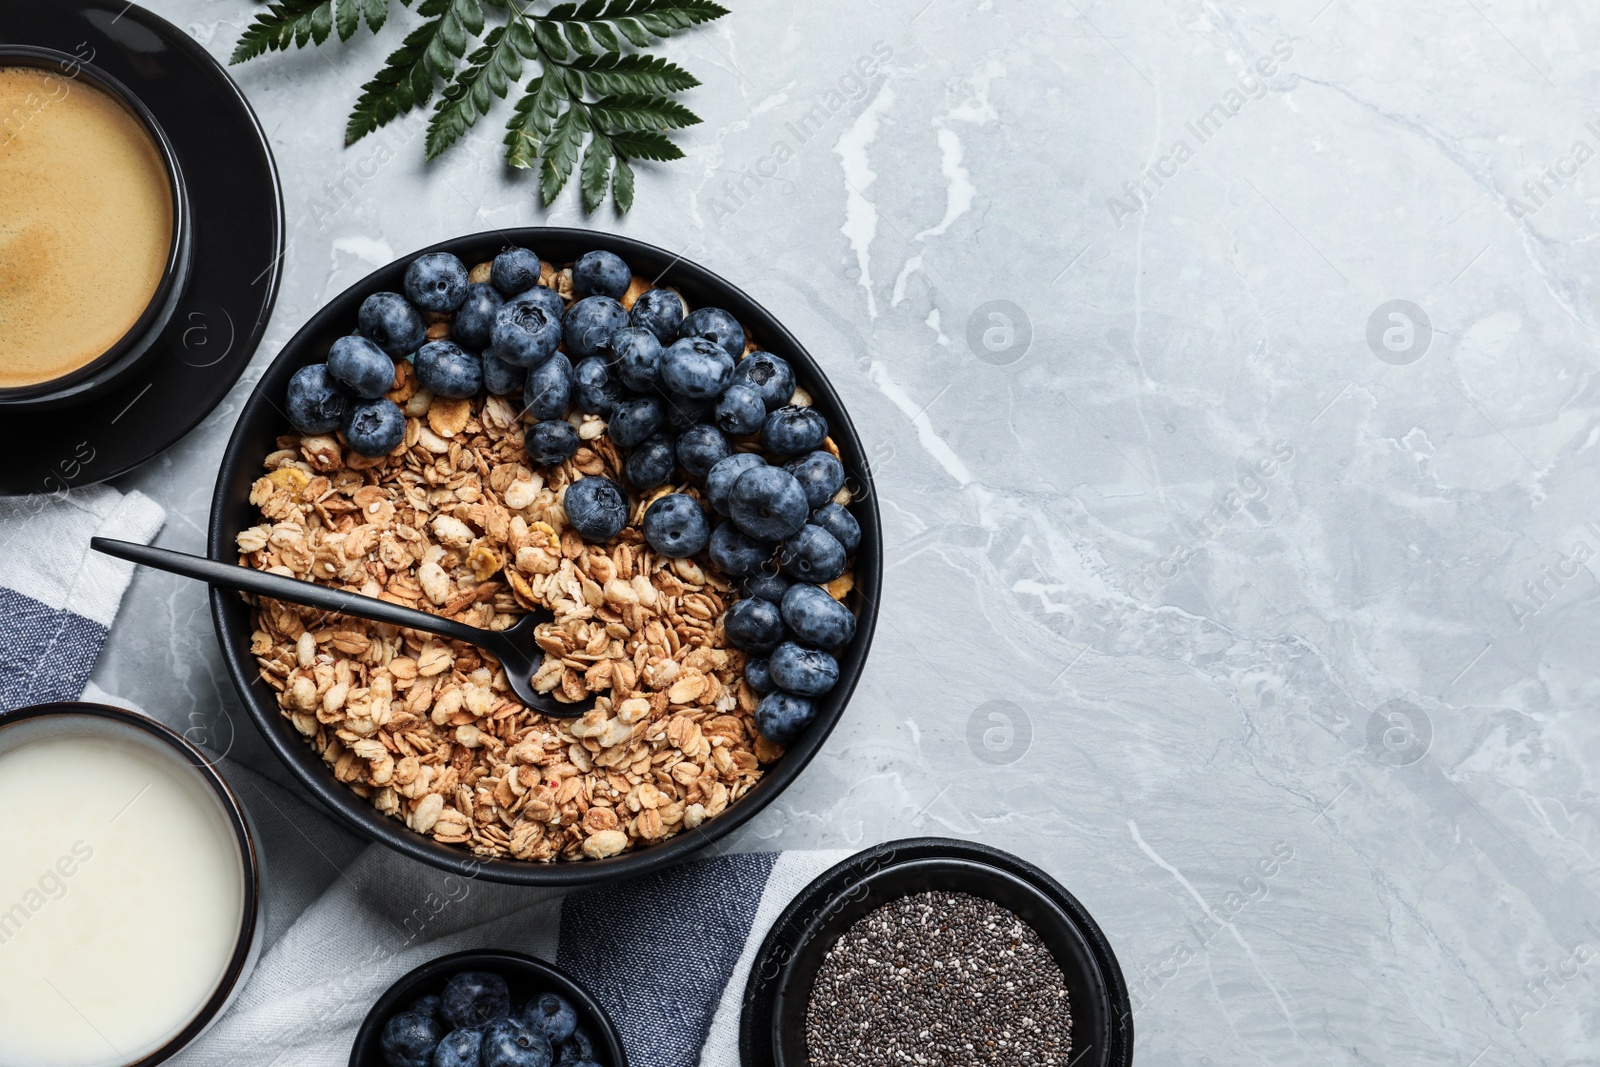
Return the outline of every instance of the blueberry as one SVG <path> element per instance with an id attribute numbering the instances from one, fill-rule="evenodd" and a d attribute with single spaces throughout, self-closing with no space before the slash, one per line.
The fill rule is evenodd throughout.
<path id="1" fill-rule="evenodd" d="M 820 413 L 809 407 L 788 406 L 775 410 L 768 415 L 761 429 L 761 443 L 768 451 L 781 456 L 790 456 L 819 449 L 828 435 L 828 423 Z"/>
<path id="2" fill-rule="evenodd" d="M 664 288 L 655 288 L 641 294 L 630 311 L 629 318 L 631 325 L 648 330 L 663 344 L 669 344 L 676 338 L 684 315 L 683 301 L 674 291 Z"/>
<path id="3" fill-rule="evenodd" d="M 379 292 L 366 297 L 358 312 L 358 323 L 360 331 L 392 356 L 399 357 L 413 352 L 425 342 L 427 327 L 420 313 L 400 294 L 392 292 Z"/>
<path id="4" fill-rule="evenodd" d="M 792 641 L 786 641 L 773 650 L 768 660 L 771 677 L 779 689 L 801 696 L 814 697 L 822 695 L 833 689 L 839 679 L 840 669 L 834 657 L 827 652 L 806 648 Z"/>
<path id="5" fill-rule="evenodd" d="M 796 382 L 793 371 L 787 361 L 769 352 L 753 352 L 737 363 L 733 382 L 752 386 L 760 392 L 766 409 L 770 411 L 788 404 L 795 392 Z"/>
<path id="6" fill-rule="evenodd" d="M 412 304 L 425 312 L 446 313 L 453 312 L 463 304 L 469 282 L 468 270 L 459 258 L 445 251 L 425 254 L 413 261 L 405 271 L 403 287 L 405 294 Z"/>
<path id="7" fill-rule="evenodd" d="M 764 599 L 780 605 L 786 592 L 793 586 L 794 582 L 782 574 L 764 571 L 751 575 L 745 580 L 743 588 L 746 595 Z"/>
<path id="8" fill-rule="evenodd" d="M 750 468 L 738 476 L 728 495 L 730 516 L 742 531 L 759 540 L 777 541 L 790 537 L 804 526 L 808 510 L 803 490 L 793 476 L 778 468 L 767 466 Z"/>
<path id="9" fill-rule="evenodd" d="M 768 658 L 760 657 L 752 657 L 747 661 L 743 674 L 744 678 L 754 692 L 763 695 L 772 691 L 775 687 L 770 671 Z"/>
<path id="10" fill-rule="evenodd" d="M 484 388 L 493 395 L 507 396 L 523 386 L 529 374 L 522 368 L 506 363 L 493 354 L 492 350 L 485 350 L 481 356 L 481 360 Z"/>
<path id="11" fill-rule="evenodd" d="M 393 385 L 395 374 L 395 363 L 378 345 L 358 333 L 338 338 L 331 346 L 327 361 L 328 372 L 348 391 L 363 399 L 374 399 L 384 395 Z"/>
<path id="12" fill-rule="evenodd" d="M 483 1031 L 477 1028 L 459 1028 L 450 1032 L 440 1042 L 432 1060 L 432 1067 L 480 1067 L 483 1038 Z"/>
<path id="13" fill-rule="evenodd" d="M 539 257 L 530 250 L 519 247 L 512 247 L 498 254 L 492 262 L 490 279 L 495 288 L 508 297 L 522 292 L 539 283 L 542 269 Z"/>
<path id="14" fill-rule="evenodd" d="M 688 473 L 697 478 L 705 478 L 713 466 L 730 455 L 731 449 L 724 435 L 714 426 L 703 423 L 688 427 L 679 436 L 677 444 L 677 454 L 680 463 Z"/>
<path id="15" fill-rule="evenodd" d="M 728 496 L 734 483 L 741 474 L 754 467 L 765 466 L 765 461 L 756 453 L 734 453 L 717 462 L 706 476 L 708 498 L 715 512 L 725 516 L 730 513 Z"/>
<path id="16" fill-rule="evenodd" d="M 850 610 L 816 585 L 796 584 L 784 596 L 780 607 L 783 621 L 798 640 L 810 646 L 830 650 L 845 646 L 855 634 L 856 620 Z"/>
<path id="17" fill-rule="evenodd" d="M 573 288 L 579 296 L 600 295 L 620 299 L 628 289 L 632 280 L 632 274 L 626 263 L 619 257 L 612 253 L 604 251 L 592 251 L 580 257 L 574 264 L 572 276 Z"/>
<path id="18" fill-rule="evenodd" d="M 533 367 L 548 359 L 561 343 L 561 320 L 558 314 L 553 316 L 539 301 L 513 301 L 507 303 L 497 312 L 491 334 L 491 349 L 497 357 L 514 366 Z"/>
<path id="19" fill-rule="evenodd" d="M 528 428 L 525 434 L 525 450 L 532 462 L 541 467 L 553 466 L 563 462 L 575 453 L 580 443 L 577 431 L 566 421 L 557 419 L 540 422 Z"/>
<path id="20" fill-rule="evenodd" d="M 732 436 L 746 436 L 758 432 L 764 422 L 767 412 L 761 395 L 755 387 L 744 383 L 733 382 L 718 400 L 714 409 L 716 425 Z"/>
<path id="21" fill-rule="evenodd" d="M 709 421 L 714 409 L 714 400 L 691 400 L 676 396 L 665 392 L 661 397 L 668 424 L 674 431 L 681 432 L 694 425 Z"/>
<path id="22" fill-rule="evenodd" d="M 711 535 L 708 547 L 712 563 L 726 574 L 735 577 L 743 577 L 759 573 L 773 558 L 773 546 L 769 543 L 758 541 L 745 535 L 732 522 L 723 522 L 717 526 Z"/>
<path id="23" fill-rule="evenodd" d="M 715 343 L 702 338 L 682 337 L 661 353 L 660 372 L 661 384 L 667 390 L 679 396 L 693 400 L 708 400 L 721 394 L 731 380 L 734 367 L 733 358 Z"/>
<path id="24" fill-rule="evenodd" d="M 340 428 L 347 420 L 352 404 L 352 398 L 341 389 L 325 364 L 319 363 L 300 368 L 291 378 L 286 392 L 286 404 L 289 421 L 300 432 L 306 434 L 321 434 Z"/>
<path id="25" fill-rule="evenodd" d="M 784 640 L 784 622 L 778 607 L 769 601 L 757 598 L 745 598 L 735 602 L 723 616 L 724 631 L 729 644 L 743 651 L 759 654 L 769 653 Z"/>
<path id="26" fill-rule="evenodd" d="M 497 313 L 504 303 L 504 299 L 492 285 L 487 283 L 474 283 L 468 287 L 465 299 L 452 320 L 451 331 L 452 338 L 467 348 L 480 351 L 489 346 Z"/>
<path id="27" fill-rule="evenodd" d="M 344 434 L 352 449 L 362 456 L 373 458 L 387 455 L 403 441 L 406 430 L 406 419 L 400 408 L 393 402 L 385 398 L 355 403 L 344 427 Z"/>
<path id="28" fill-rule="evenodd" d="M 567 356 L 560 352 L 527 372 L 524 394 L 524 408 L 541 421 L 561 418 L 565 413 L 569 404 L 572 388 L 573 367 Z"/>
<path id="29" fill-rule="evenodd" d="M 860 544 L 861 533 L 859 524 L 853 515 L 840 504 L 831 503 L 814 512 L 810 522 L 830 532 L 844 549 L 847 555 L 853 555 Z"/>
<path id="30" fill-rule="evenodd" d="M 632 448 L 661 429 L 665 419 L 660 401 L 653 397 L 640 397 L 621 402 L 615 408 L 608 422 L 608 432 L 614 444 L 621 448 Z"/>
<path id="31" fill-rule="evenodd" d="M 593 356 L 578 362 L 573 371 L 573 396 L 579 411 L 608 417 L 626 395 L 621 384 L 603 357 Z"/>
<path id="32" fill-rule="evenodd" d="M 818 509 L 830 502 L 843 486 L 845 479 L 845 470 L 841 462 L 829 452 L 816 450 L 784 466 L 800 483 L 806 495 L 809 508 Z"/>
<path id="33" fill-rule="evenodd" d="M 563 499 L 563 505 L 569 523 L 588 543 L 605 543 L 616 537 L 627 524 L 629 506 L 627 494 L 614 480 L 600 476 L 589 476 L 567 486 Z"/>
<path id="34" fill-rule="evenodd" d="M 678 492 L 660 497 L 651 504 L 644 514 L 642 525 L 646 540 L 658 554 L 671 558 L 685 558 L 705 549 L 709 536 L 709 528 L 702 505 L 692 497 Z"/>
<path id="35" fill-rule="evenodd" d="M 576 302 L 566 313 L 563 325 L 563 334 L 568 352 L 580 359 L 610 351 L 611 335 L 627 325 L 627 313 L 615 299 L 605 296 L 590 296 Z"/>
<path id="36" fill-rule="evenodd" d="M 441 994 L 441 1011 L 446 1021 L 455 1027 L 481 1026 L 492 1020 L 509 1014 L 509 991 L 504 978 L 497 974 L 480 971 L 459 972 L 449 979 Z"/>
<path id="37" fill-rule="evenodd" d="M 655 391 L 659 384 L 660 359 L 662 350 L 660 343 L 652 333 L 641 328 L 627 327 L 615 332 L 610 341 L 617 375 L 624 385 L 639 392 Z"/>
<path id="38" fill-rule="evenodd" d="M 432 1018 L 421 1013 L 406 1011 L 395 1015 L 386 1022 L 380 1035 L 380 1048 L 386 1062 L 391 1067 L 429 1067 L 441 1036 L 440 1025 Z"/>
<path id="39" fill-rule="evenodd" d="M 544 1034 L 530 1029 L 509 1017 L 496 1020 L 485 1028 L 482 1043 L 481 1067 L 550 1067 L 553 1057 L 551 1042 Z"/>
<path id="40" fill-rule="evenodd" d="M 483 385 L 483 373 L 481 361 L 463 350 L 459 345 L 449 341 L 433 341 L 424 345 L 417 351 L 413 362 L 419 382 L 437 395 L 450 398 L 466 398 L 474 396 Z"/>
<path id="41" fill-rule="evenodd" d="M 818 584 L 830 582 L 844 573 L 846 566 L 846 551 L 833 535 L 819 526 L 807 524 L 796 534 L 785 541 L 780 553 L 780 562 L 784 570 L 798 580 Z"/>
<path id="42" fill-rule="evenodd" d="M 540 308 L 548 315 L 558 320 L 564 317 L 567 305 L 565 301 L 556 290 L 542 285 L 534 285 L 507 298 L 506 303 L 531 304 Z"/>
<path id="43" fill-rule="evenodd" d="M 547 992 L 536 997 L 527 1004 L 517 1018 L 527 1028 L 544 1034 L 552 1044 L 559 1044 L 571 1037 L 577 1027 L 577 1016 L 574 1007 L 564 998 L 554 993 Z"/>
<path id="44" fill-rule="evenodd" d="M 639 489 L 651 489 L 663 484 L 669 480 L 677 464 L 672 438 L 665 433 L 656 433 L 636 446 L 625 462 L 624 472 L 630 484 Z"/>
<path id="45" fill-rule="evenodd" d="M 680 338 L 702 338 L 714 342 L 726 352 L 731 359 L 738 360 L 744 353 L 746 337 L 743 328 L 731 314 L 719 308 L 701 308 L 689 314 L 683 319 L 679 331 Z"/>
<path id="46" fill-rule="evenodd" d="M 758 705 L 755 714 L 757 729 L 766 740 L 776 743 L 786 743 L 796 737 L 815 718 L 816 710 L 814 703 L 808 698 L 781 691 L 773 691 L 765 696 Z"/>
<path id="47" fill-rule="evenodd" d="M 435 994 L 427 994 L 416 999 L 407 1010 L 416 1013 L 428 1016 L 435 1019 L 439 1019 L 440 1005 L 440 997 Z"/>
<path id="48" fill-rule="evenodd" d="M 560 1044 L 556 1060 L 557 1067 L 577 1067 L 586 1062 L 593 1061 L 596 1052 L 593 1041 L 581 1026 L 574 1031 L 573 1036 Z"/>

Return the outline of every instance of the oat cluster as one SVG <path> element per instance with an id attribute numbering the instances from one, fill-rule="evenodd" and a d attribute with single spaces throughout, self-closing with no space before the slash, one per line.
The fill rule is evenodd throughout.
<path id="1" fill-rule="evenodd" d="M 758 735 L 752 716 L 760 698 L 741 677 L 746 656 L 727 644 L 719 619 L 738 592 L 708 565 L 657 556 L 637 528 L 648 503 L 669 492 L 702 496 L 696 485 L 664 485 L 635 501 L 628 528 L 610 545 L 589 545 L 568 527 L 560 499 L 564 488 L 585 475 L 621 479 L 622 459 L 598 417 L 582 417 L 577 454 L 558 467 L 532 470 L 522 446 L 527 417 L 511 399 L 483 394 L 467 401 L 434 397 L 418 385 L 409 363 L 400 360 L 391 396 L 408 419 L 403 445 L 385 457 L 364 459 L 332 436 L 281 436 L 250 496 L 262 519 L 237 537 L 241 563 L 498 630 L 512 626 L 528 609 L 547 608 L 555 617 L 536 634 L 545 657 L 534 686 L 569 703 L 597 694 L 593 709 L 578 720 L 547 718 L 516 701 L 495 659 L 470 644 L 261 598 L 254 607 L 251 649 L 283 712 L 343 783 L 412 829 L 483 856 L 545 861 L 603 858 L 692 829 L 742 797 L 783 750 Z M 570 279 L 552 278 L 570 297 Z M 447 337 L 448 322 L 429 331 Z"/>

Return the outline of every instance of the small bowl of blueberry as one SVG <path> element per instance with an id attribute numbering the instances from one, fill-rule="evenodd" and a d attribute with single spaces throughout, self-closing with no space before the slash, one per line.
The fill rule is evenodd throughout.
<path id="1" fill-rule="evenodd" d="M 373 1005 L 356 1036 L 349 1061 L 350 1067 L 626 1067 L 628 1061 L 619 1036 L 603 1008 L 579 985 L 554 966 L 529 956 L 503 950 L 469 950 L 431 960 L 402 977 Z"/>

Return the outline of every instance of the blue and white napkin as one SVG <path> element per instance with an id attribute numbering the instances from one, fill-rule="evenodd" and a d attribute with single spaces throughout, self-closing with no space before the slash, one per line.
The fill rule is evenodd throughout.
<path id="1" fill-rule="evenodd" d="M 89 551 L 89 539 L 97 535 L 144 543 L 151 541 L 165 520 L 163 508 L 139 492 L 122 493 L 108 486 L 94 486 L 57 495 L 0 499 L 0 711 L 50 701 L 77 699 L 82 693 L 132 575 L 134 565 Z"/>
<path id="2" fill-rule="evenodd" d="M 394 980 L 429 959 L 470 948 L 500 947 L 554 961 L 592 992 L 616 1022 L 635 1067 L 738 1067 L 737 1039 L 743 989 L 754 957 L 771 925 L 793 897 L 816 876 L 851 854 L 841 850 L 711 854 L 659 873 L 608 886 L 568 893 L 495 885 L 434 871 L 375 845 L 367 848 L 264 954 L 237 1002 L 215 1026 L 172 1063 L 181 1067 L 216 1064 L 334 1066 L 347 1063 L 354 1035 L 370 1006 Z"/>

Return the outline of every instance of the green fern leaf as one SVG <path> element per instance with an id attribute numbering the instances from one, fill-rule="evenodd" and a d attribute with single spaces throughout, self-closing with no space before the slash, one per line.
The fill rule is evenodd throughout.
<path id="1" fill-rule="evenodd" d="M 661 130 L 686 127 L 701 123 L 700 118 L 682 104 L 663 96 L 643 95 L 605 96 L 589 105 L 595 126 L 608 130 Z"/>
<path id="2" fill-rule="evenodd" d="M 617 31 L 627 38 L 634 46 L 642 48 L 648 46 L 653 40 L 652 36 L 642 23 L 632 18 L 619 18 L 613 24 Z"/>
<path id="3" fill-rule="evenodd" d="M 534 23 L 534 33 L 539 47 L 554 60 L 559 61 L 564 60 L 568 54 L 568 49 L 556 23 L 546 18 L 542 18 Z"/>
<path id="4" fill-rule="evenodd" d="M 615 164 L 612 189 L 615 207 L 620 214 L 625 214 L 631 209 L 634 199 L 634 172 L 626 159 L 618 155 Z"/>
<path id="5" fill-rule="evenodd" d="M 588 56 L 596 53 L 582 24 L 576 23 L 567 23 L 562 26 L 563 34 L 577 56 Z"/>
<path id="6" fill-rule="evenodd" d="M 429 20 L 408 34 L 401 48 L 390 54 L 377 75 L 363 87 L 347 125 L 345 143 L 349 146 L 404 113 L 427 104 L 433 93 L 436 70 L 429 65 L 429 55 L 450 5 L 450 0 L 421 0 L 417 12 Z"/>
<path id="7" fill-rule="evenodd" d="M 572 63 L 568 69 L 581 76 L 591 92 L 600 96 L 635 94 L 668 94 L 686 91 L 699 85 L 700 81 L 686 70 L 669 61 L 648 55 L 632 54 L 596 57 Z"/>
<path id="8" fill-rule="evenodd" d="M 585 150 L 580 173 L 580 186 L 582 199 L 586 212 L 596 211 L 603 201 L 611 180 L 611 166 L 614 154 L 609 138 L 596 131 Z"/>
<path id="9" fill-rule="evenodd" d="M 658 161 L 669 161 L 683 158 L 683 151 L 664 135 L 654 131 L 621 131 L 610 134 L 616 154 L 631 159 L 644 159 Z"/>
<path id="10" fill-rule="evenodd" d="M 335 7 L 335 26 L 341 42 L 349 40 L 359 27 L 361 11 L 361 0 L 337 0 Z"/>
<path id="11" fill-rule="evenodd" d="M 666 134 L 702 121 L 673 97 L 700 84 L 687 70 L 661 58 L 627 50 L 729 14 L 716 0 L 563 0 L 538 15 L 531 0 L 399 0 L 422 20 L 363 86 L 345 129 L 348 146 L 406 113 L 433 104 L 423 150 L 430 161 L 454 145 L 522 79 L 527 63 L 538 71 L 512 105 L 503 142 L 508 164 L 521 169 L 538 169 L 542 202 L 549 206 L 578 171 L 581 202 L 592 213 L 609 191 L 619 213 L 631 209 L 635 190 L 634 159 L 668 161 L 684 155 Z M 230 60 L 237 64 L 270 52 L 352 39 L 364 22 L 374 34 L 387 26 L 390 0 L 271 0 L 240 35 Z M 496 13 L 496 24 L 485 34 L 485 5 Z"/>
<path id="12" fill-rule="evenodd" d="M 281 0 L 270 5 L 266 12 L 257 15 L 255 21 L 242 33 L 230 58 L 230 63 L 237 64 L 265 53 L 269 50 L 277 51 L 286 50 L 294 38 L 297 26 L 301 19 L 308 18 L 315 9 L 328 0 Z"/>
<path id="13" fill-rule="evenodd" d="M 538 46 L 533 33 L 525 19 L 515 18 L 508 26 L 508 36 L 513 46 L 521 57 L 531 61 L 539 60 L 539 53 Z"/>
<path id="14" fill-rule="evenodd" d="M 544 142 L 540 172 L 542 201 L 547 206 L 552 204 L 570 176 L 582 138 L 588 127 L 584 110 L 580 106 L 571 106 L 560 114 L 551 133 Z"/>
<path id="15" fill-rule="evenodd" d="M 441 95 L 429 124 L 425 145 L 425 157 L 430 160 L 435 158 L 464 134 L 491 106 L 490 93 L 504 98 L 508 91 L 508 79 L 521 78 L 521 63 L 508 41 L 506 27 L 494 28 L 484 39 L 483 45 L 468 58 L 469 65 Z"/>
<path id="16" fill-rule="evenodd" d="M 533 79 L 528 85 L 524 95 L 515 105 L 513 117 L 508 121 L 508 133 L 505 141 L 509 165 L 523 169 L 534 169 L 545 139 L 549 136 L 560 113 L 561 105 L 568 99 L 559 82 L 544 76 Z"/>
<path id="17" fill-rule="evenodd" d="M 320 46 L 325 42 L 332 28 L 332 0 L 327 0 L 296 21 L 295 44 L 302 49 L 309 40 Z"/>

